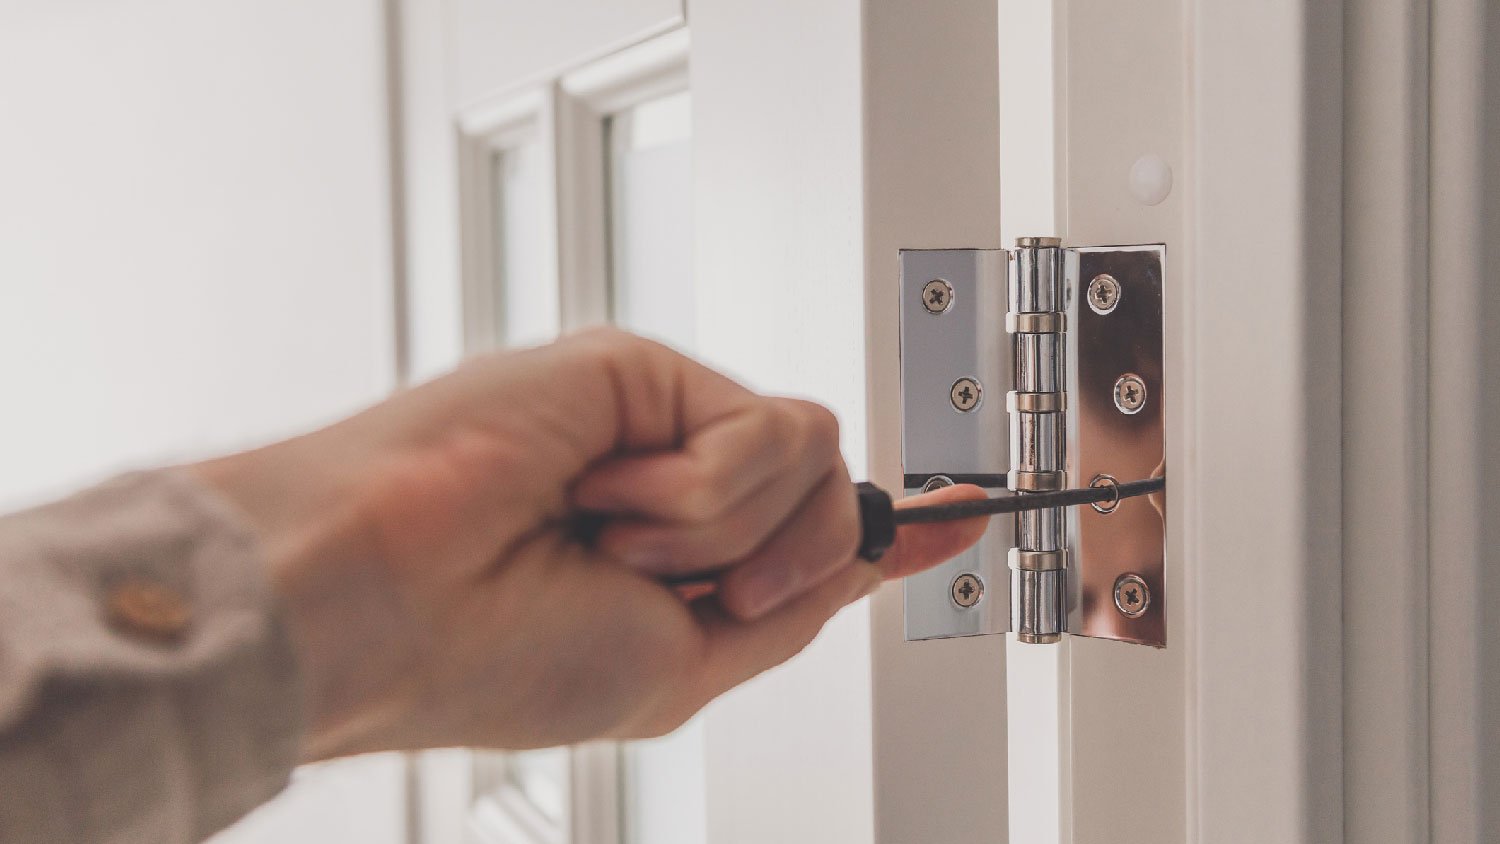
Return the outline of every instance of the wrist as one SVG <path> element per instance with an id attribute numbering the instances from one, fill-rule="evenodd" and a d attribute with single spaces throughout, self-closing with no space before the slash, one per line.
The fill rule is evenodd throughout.
<path id="1" fill-rule="evenodd" d="M 389 678 L 400 676 L 401 647 L 393 629 L 397 608 L 379 605 L 394 593 L 379 579 L 367 528 L 361 528 L 357 496 L 351 483 L 343 492 L 317 483 L 308 469 L 318 462 L 300 460 L 290 442 L 186 466 L 189 473 L 236 508 L 255 533 L 261 548 L 261 561 L 277 604 L 278 614 L 292 644 L 301 681 L 303 723 L 302 762 L 308 762 L 382 749 L 383 724 L 393 721 L 380 711 L 392 697 Z"/>

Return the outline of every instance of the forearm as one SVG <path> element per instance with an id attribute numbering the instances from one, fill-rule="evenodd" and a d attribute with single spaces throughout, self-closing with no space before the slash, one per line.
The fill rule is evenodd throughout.
<path id="1" fill-rule="evenodd" d="M 300 700 L 293 654 L 276 613 L 255 537 L 227 504 L 182 472 L 171 470 L 125 477 L 33 511 L 0 518 L 0 841 L 197 841 L 227 825 L 283 788 L 300 749 Z"/>

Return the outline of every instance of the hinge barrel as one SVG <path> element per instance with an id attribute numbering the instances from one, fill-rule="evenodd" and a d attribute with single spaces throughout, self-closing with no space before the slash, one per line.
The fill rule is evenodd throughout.
<path id="1" fill-rule="evenodd" d="M 1014 368 L 1014 393 L 1007 403 L 1011 409 L 1010 444 L 1012 489 L 1019 495 L 1065 485 L 1067 476 L 1066 385 L 1064 257 L 1059 241 L 1052 238 L 1021 238 L 1009 266 L 1007 328 L 1011 333 Z M 1012 628 L 1022 642 L 1045 643 L 1058 641 L 1066 626 L 1067 512 L 1061 507 L 1017 514 L 1014 551 L 1010 555 Z M 1056 397 L 1022 401 L 1020 395 Z"/>

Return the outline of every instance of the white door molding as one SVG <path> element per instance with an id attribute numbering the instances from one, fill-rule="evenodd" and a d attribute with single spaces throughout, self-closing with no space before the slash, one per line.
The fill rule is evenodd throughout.
<path id="1" fill-rule="evenodd" d="M 1076 243 L 1164 242 L 1168 244 L 1167 340 L 1168 416 L 1168 647 L 1160 650 L 1076 637 L 1057 651 L 1055 705 L 1060 713 L 1058 818 L 1012 819 L 1013 836 L 1028 832 L 1063 841 L 1333 841 L 1340 831 L 1339 438 L 1340 37 L 1337 16 L 1301 8 L 1070 0 L 1056 4 L 1057 210 L 1063 238 Z M 1131 169 L 1144 156 L 1158 157 L 1173 169 L 1173 188 L 1159 204 L 1131 189 Z M 1012 673 L 1012 701 L 1047 678 Z M 1012 735 L 1025 728 L 1012 707 Z"/>
<path id="2" fill-rule="evenodd" d="M 1488 484 L 1500 474 L 1500 342 L 1494 332 L 1500 299 L 1494 268 L 1500 265 L 1500 122 L 1499 10 L 1484 0 L 1436 0 L 1428 5 L 1430 17 L 1429 218 L 1428 416 L 1429 436 L 1429 613 L 1431 841 L 1487 841 L 1500 826 L 1500 752 L 1495 713 L 1500 710 L 1500 607 L 1500 522 L 1491 513 Z"/>
<path id="3" fill-rule="evenodd" d="M 865 310 L 869 366 L 869 445 L 872 476 L 887 489 L 902 489 L 897 262 L 900 248 L 1000 247 L 1000 73 L 995 0 L 964 0 L 942 4 L 864 3 Z M 882 844 L 1003 840 L 1007 824 L 1005 637 L 975 637 L 904 642 L 902 584 L 890 584 L 873 597 L 870 635 L 873 670 L 876 840 Z"/>
<path id="4" fill-rule="evenodd" d="M 1342 393 L 1343 551 L 1343 829 L 1345 841 L 1426 841 L 1430 829 L 1429 756 L 1429 604 L 1444 616 L 1445 588 L 1429 591 L 1428 321 L 1429 51 L 1428 3 L 1423 0 L 1346 0 L 1344 13 Z"/>

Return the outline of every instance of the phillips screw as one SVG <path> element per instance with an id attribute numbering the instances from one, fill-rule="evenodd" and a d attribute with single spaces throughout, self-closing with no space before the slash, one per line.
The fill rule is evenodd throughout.
<path id="1" fill-rule="evenodd" d="M 1086 297 L 1090 308 L 1097 314 L 1106 315 L 1113 311 L 1120 302 L 1121 286 L 1117 279 L 1108 274 L 1101 274 L 1094 277 L 1088 287 Z"/>
<path id="2" fill-rule="evenodd" d="M 954 408 L 961 412 L 969 412 L 977 408 L 981 402 L 983 391 L 981 386 L 976 379 L 969 377 L 963 377 L 955 381 L 950 389 L 950 400 Z"/>
<path id="3" fill-rule="evenodd" d="M 926 283 L 922 290 L 922 304 L 928 312 L 936 315 L 947 312 L 952 306 L 954 299 L 954 290 L 947 281 L 940 279 L 934 279 Z"/>
<path id="4" fill-rule="evenodd" d="M 1114 602 L 1118 611 L 1127 618 L 1135 619 L 1145 614 L 1150 605 L 1151 597 L 1149 589 L 1141 576 L 1128 572 L 1117 579 L 1113 591 Z"/>
<path id="5" fill-rule="evenodd" d="M 1140 412 L 1145 405 L 1147 397 L 1146 385 L 1140 376 L 1132 373 L 1128 373 L 1119 377 L 1115 383 L 1113 390 L 1114 404 L 1122 414 L 1133 415 Z"/>
<path id="6" fill-rule="evenodd" d="M 959 575 L 951 584 L 951 596 L 954 603 L 961 608 L 966 609 L 971 608 L 979 603 L 983 595 L 983 583 L 975 574 L 965 573 Z"/>

